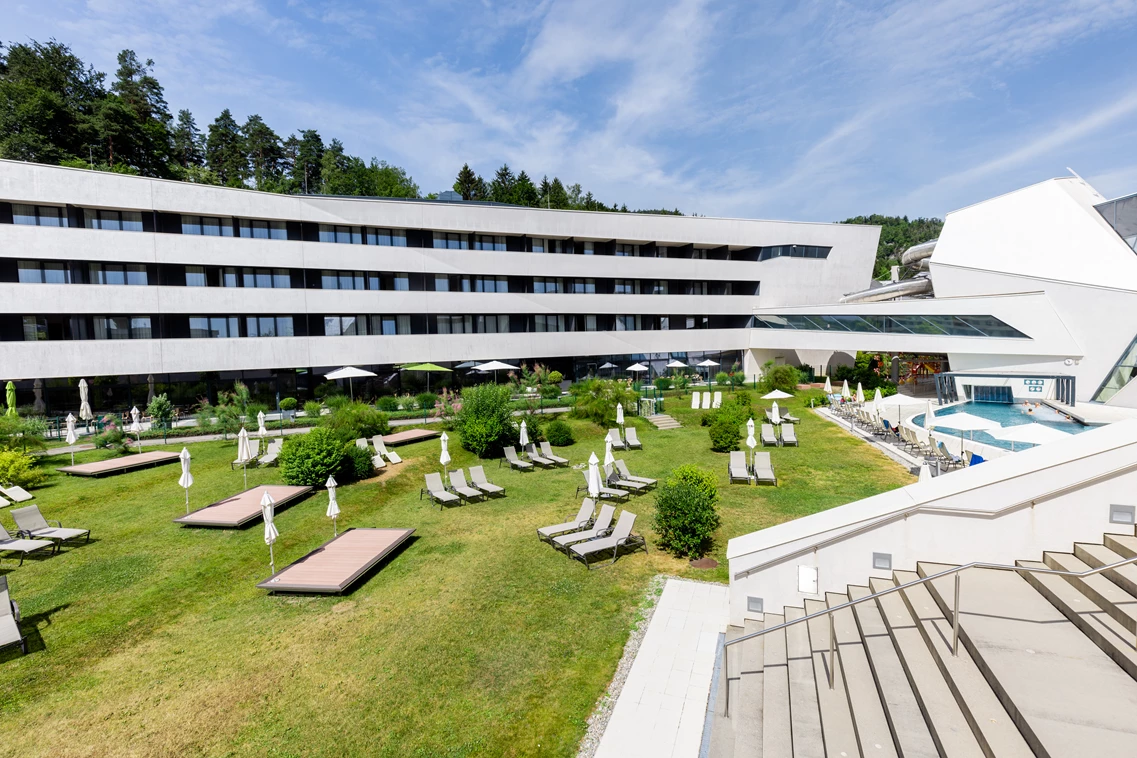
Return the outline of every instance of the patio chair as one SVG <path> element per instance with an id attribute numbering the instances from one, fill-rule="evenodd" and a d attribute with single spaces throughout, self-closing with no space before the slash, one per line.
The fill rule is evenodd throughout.
<path id="1" fill-rule="evenodd" d="M 402 463 L 403 459 L 395 452 L 388 450 L 383 440 L 382 435 L 375 435 L 372 439 L 372 443 L 379 455 L 384 456 L 390 463 L 395 464 Z"/>
<path id="2" fill-rule="evenodd" d="M 564 523 L 538 528 L 537 533 L 540 540 L 548 542 L 555 536 L 570 532 L 586 530 L 594 524 L 592 516 L 595 509 L 595 501 L 589 498 L 585 498 L 575 519 Z"/>
<path id="3" fill-rule="evenodd" d="M 496 494 L 505 495 L 505 488 L 489 482 L 482 465 L 470 466 L 470 477 L 472 485 L 486 494 Z"/>
<path id="4" fill-rule="evenodd" d="M 657 479 L 631 475 L 625 463 L 622 459 L 618 459 L 613 463 L 623 479 L 629 480 L 646 484 L 649 488 L 654 487 L 657 483 Z"/>
<path id="5" fill-rule="evenodd" d="M 420 491 L 420 501 L 423 494 L 428 494 L 432 503 L 438 503 L 441 509 L 445 504 L 450 503 L 461 502 L 459 496 L 446 490 L 444 486 L 440 475 L 436 472 L 432 472 L 425 475 L 425 488 Z"/>
<path id="6" fill-rule="evenodd" d="M 56 541 L 60 544 L 84 536 L 89 543 L 90 530 L 78 528 L 63 528 L 61 522 L 56 519 L 54 527 L 44 518 L 37 505 L 31 505 L 23 508 L 11 510 L 11 514 L 16 524 L 18 530 L 30 538 Z"/>
<path id="7" fill-rule="evenodd" d="M 377 454 L 372 455 L 372 462 L 375 469 L 385 468 L 385 463 L 381 455 Z M 365 438 L 360 438 L 355 441 L 356 446 L 361 449 L 371 453 L 371 448 Z"/>
<path id="8" fill-rule="evenodd" d="M 796 424 L 800 423 L 800 418 L 794 416 L 788 413 L 781 416 L 783 422 L 790 424 Z"/>
<path id="9" fill-rule="evenodd" d="M 769 424 L 762 424 L 760 433 L 762 446 L 778 446 L 778 440 L 774 432 L 773 425 Z"/>
<path id="10" fill-rule="evenodd" d="M 887 419 L 882 419 L 881 422 L 883 427 L 885 439 L 891 442 L 899 443 L 901 442 L 901 438 L 897 428 L 892 426 L 891 422 Z"/>
<path id="11" fill-rule="evenodd" d="M 614 428 L 609 430 L 606 439 L 611 440 L 613 449 L 626 449 L 627 445 L 622 438 L 619 429 Z"/>
<path id="12" fill-rule="evenodd" d="M 27 648 L 26 641 L 19 628 L 20 612 L 17 604 L 11 600 L 6 576 L 0 576 L 0 648 L 18 644 L 23 654 L 27 655 Z"/>
<path id="13" fill-rule="evenodd" d="M 478 489 L 469 486 L 466 480 L 465 475 L 462 469 L 456 469 L 449 472 L 450 490 L 467 502 L 472 499 L 477 500 L 485 499 L 486 495 Z"/>
<path id="14" fill-rule="evenodd" d="M 949 465 L 960 466 L 964 465 L 963 457 L 957 456 L 950 452 L 942 441 L 935 440 L 935 449 L 941 459 Z"/>
<path id="15" fill-rule="evenodd" d="M 647 490 L 648 486 L 643 483 L 623 479 L 616 471 L 612 465 L 607 465 L 604 467 L 605 483 L 617 488 L 626 489 L 636 493 Z"/>
<path id="16" fill-rule="evenodd" d="M 545 468 L 552 467 L 556 465 L 552 460 L 545 458 L 538 453 L 535 445 L 530 444 L 526 446 L 525 451 L 524 451 L 529 460 L 536 464 Z"/>
<path id="17" fill-rule="evenodd" d="M 696 409 L 696 410 L 700 408 L 700 397 L 698 392 L 693 392 L 692 395 L 691 405 L 691 409 Z"/>
<path id="18" fill-rule="evenodd" d="M 42 549 L 50 549 L 55 553 L 55 543 L 49 540 L 37 539 L 28 539 L 20 537 L 13 538 L 1 524 L 0 527 L 0 552 L 17 552 L 21 553 L 20 562 L 21 566 L 26 555 Z"/>
<path id="19" fill-rule="evenodd" d="M 553 453 L 551 444 L 547 441 L 540 442 L 540 450 L 543 457 L 554 462 L 556 465 L 566 465 L 570 462 L 568 459 L 557 455 Z"/>
<path id="20" fill-rule="evenodd" d="M 784 446 L 799 446 L 798 440 L 796 436 L 796 431 L 794 426 L 790 424 L 785 424 L 781 426 L 781 444 Z"/>
<path id="21" fill-rule="evenodd" d="M 754 471 L 756 483 L 761 484 L 772 484 L 777 487 L 777 479 L 772 466 L 769 452 L 759 451 L 754 452 Z"/>
<path id="22" fill-rule="evenodd" d="M 742 451 L 731 451 L 728 468 L 729 479 L 731 483 L 739 480 L 748 483 L 750 478 L 746 461 L 746 454 Z"/>
<path id="23" fill-rule="evenodd" d="M 602 505 L 599 512 L 590 529 L 565 533 L 547 540 L 552 545 L 559 550 L 567 551 L 568 547 L 576 543 L 608 535 L 615 509 L 610 505 Z"/>
<path id="24" fill-rule="evenodd" d="M 964 454 L 966 461 L 968 467 L 985 462 L 986 460 L 981 454 L 971 451 L 964 451 Z"/>
<path id="25" fill-rule="evenodd" d="M 632 533 L 636 515 L 625 510 L 621 514 L 616 526 L 609 536 L 596 538 L 571 546 L 568 552 L 570 557 L 581 561 L 590 570 L 592 566 L 588 560 L 589 556 L 612 550 L 612 559 L 610 565 L 614 564 L 620 549 L 630 547 L 634 553 L 635 548 L 641 547 L 647 552 L 646 541 L 643 537 Z"/>
<path id="26" fill-rule="evenodd" d="M 533 463 L 522 460 L 517 456 L 516 450 L 513 446 L 508 446 L 503 448 L 504 455 L 510 466 L 522 470 L 533 469 Z"/>
<path id="27" fill-rule="evenodd" d="M 16 503 L 27 502 L 33 500 L 34 496 L 21 487 L 15 485 L 5 488 L 0 486 L 0 494 L 2 494 L 10 500 Z"/>
<path id="28" fill-rule="evenodd" d="M 283 446 L 283 440 L 277 439 L 270 442 L 266 450 L 265 454 L 258 459 L 258 466 L 265 466 L 275 464 Z"/>
<path id="29" fill-rule="evenodd" d="M 711 408 L 711 393 L 708 391 L 704 391 L 702 394 L 702 409 L 706 410 Z"/>
<path id="30" fill-rule="evenodd" d="M 722 395 L 721 391 L 715 391 L 713 394 L 713 399 L 712 408 L 716 409 L 721 407 L 722 401 Z"/>
<path id="31" fill-rule="evenodd" d="M 764 412 L 767 423 L 773 424 L 773 415 L 771 410 L 765 408 Z"/>
<path id="32" fill-rule="evenodd" d="M 631 495 L 628 491 L 620 489 L 612 488 L 601 485 L 599 491 L 600 498 L 608 498 L 620 500 L 625 500 Z M 581 471 L 586 483 L 582 486 L 577 488 L 576 494 L 583 492 L 588 492 L 589 481 L 587 468 Z"/>
<path id="33" fill-rule="evenodd" d="M 630 426 L 625 428 L 625 434 L 626 438 L 625 443 L 628 449 L 642 449 L 643 447 L 642 443 L 638 440 L 638 433 L 636 427 Z"/>

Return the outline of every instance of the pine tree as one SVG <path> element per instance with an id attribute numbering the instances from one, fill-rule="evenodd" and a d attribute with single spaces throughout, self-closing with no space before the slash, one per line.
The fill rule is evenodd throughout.
<path id="1" fill-rule="evenodd" d="M 544 175 L 538 188 L 538 205 L 541 207 L 551 207 L 551 201 L 550 197 L 551 191 L 551 184 L 548 179 L 547 175 Z"/>
<path id="2" fill-rule="evenodd" d="M 206 143 L 206 156 L 210 170 L 214 172 L 220 182 L 225 186 L 238 187 L 244 186 L 247 175 L 247 164 L 241 132 L 229 109 L 225 109 L 209 127 Z"/>
<path id="3" fill-rule="evenodd" d="M 569 198 L 562 183 L 558 177 L 554 177 L 547 196 L 548 202 L 546 207 L 550 207 L 554 209 L 569 209 Z"/>
<path id="4" fill-rule="evenodd" d="M 134 116 L 136 125 L 129 135 L 121 134 L 119 140 L 119 158 L 126 164 L 138 168 L 142 174 L 150 176 L 168 176 L 171 150 L 170 124 L 172 120 L 161 85 L 151 73 L 155 62 L 150 58 L 143 63 L 139 61 L 134 51 L 126 49 L 118 54 L 119 67 L 111 91 Z"/>
<path id="5" fill-rule="evenodd" d="M 523 169 L 518 175 L 515 185 L 512 201 L 516 204 L 528 207 L 533 207 L 537 205 L 538 201 L 538 193 L 537 189 L 525 171 Z"/>
<path id="6" fill-rule="evenodd" d="M 452 189 L 461 195 L 463 200 L 469 201 L 475 199 L 474 194 L 477 188 L 476 184 L 478 178 L 466 162 L 458 173 Z"/>
<path id="7" fill-rule="evenodd" d="M 269 127 L 259 115 L 253 113 L 241 128 L 244 151 L 248 160 L 249 171 L 255 188 L 261 190 L 277 186 L 282 174 L 282 164 L 284 156 L 279 136 Z"/>
<path id="8" fill-rule="evenodd" d="M 205 160 L 203 143 L 204 139 L 197 126 L 192 114 L 189 110 L 184 109 L 179 111 L 176 124 L 172 132 L 172 142 L 174 159 L 184 168 L 203 165 Z"/>
<path id="9" fill-rule="evenodd" d="M 299 139 L 296 143 L 296 149 L 292 173 L 292 179 L 295 186 L 294 191 L 309 194 L 318 193 L 320 189 L 321 170 L 325 147 L 322 138 L 316 130 L 301 130 Z"/>
<path id="10" fill-rule="evenodd" d="M 508 165 L 504 163 L 497 171 L 490 185 L 490 200 L 495 202 L 508 203 L 512 202 L 515 183 L 516 179 Z"/>

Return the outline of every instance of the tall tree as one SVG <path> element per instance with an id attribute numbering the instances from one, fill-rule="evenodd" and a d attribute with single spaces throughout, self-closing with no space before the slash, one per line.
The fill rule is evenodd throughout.
<path id="1" fill-rule="evenodd" d="M 530 178 L 523 169 L 518 175 L 515 183 L 512 202 L 516 204 L 529 207 L 535 207 L 538 203 L 538 192 Z"/>
<path id="2" fill-rule="evenodd" d="M 461 195 L 463 200 L 469 201 L 475 199 L 474 194 L 477 188 L 477 176 L 466 162 L 459 171 L 453 186 L 453 190 Z"/>
<path id="3" fill-rule="evenodd" d="M 322 164 L 325 148 L 322 138 L 316 130 L 301 130 L 299 139 L 295 142 L 295 156 L 293 160 L 292 181 L 295 188 L 293 191 L 307 194 L 318 193 L 320 189 Z"/>
<path id="4" fill-rule="evenodd" d="M 282 176 L 284 153 L 280 138 L 264 121 L 258 114 L 252 114 L 246 121 L 241 130 L 245 153 L 248 159 L 249 173 L 253 180 L 253 185 L 258 191 L 277 187 Z"/>
<path id="5" fill-rule="evenodd" d="M 407 173 L 404 169 L 389 164 L 385 161 L 377 161 L 373 157 L 369 169 L 373 177 L 373 190 L 370 194 L 381 197 L 397 197 L 412 198 L 419 197 L 419 187 Z"/>
<path id="6" fill-rule="evenodd" d="M 206 156 L 209 167 L 223 185 L 233 187 L 244 186 L 247 173 L 247 164 L 241 132 L 229 109 L 225 109 L 209 127 L 206 143 Z"/>
<path id="7" fill-rule="evenodd" d="M 516 179 L 508 164 L 503 164 L 497 171 L 494 178 L 490 184 L 490 199 L 495 202 L 507 203 L 512 202 Z"/>
<path id="8" fill-rule="evenodd" d="M 177 121 L 171 133 L 174 160 L 184 168 L 203 165 L 205 161 L 204 148 L 204 139 L 190 111 L 185 109 L 178 111 Z"/>
<path id="9" fill-rule="evenodd" d="M 141 63 L 134 52 L 128 49 L 120 52 L 118 56 L 119 65 L 111 91 L 133 115 L 136 123 L 128 143 L 123 141 L 120 134 L 120 159 L 129 165 L 137 167 L 142 174 L 150 176 L 168 176 L 171 148 L 170 125 L 172 120 L 162 87 L 152 72 L 154 62 L 151 58 Z"/>
<path id="10" fill-rule="evenodd" d="M 558 177 L 554 177 L 549 189 L 548 196 L 548 207 L 556 209 L 567 209 L 570 207 L 569 202 L 569 198 L 561 181 Z"/>
<path id="11" fill-rule="evenodd" d="M 551 194 L 552 186 L 546 174 L 544 175 L 538 188 L 538 205 L 541 207 L 551 208 Z"/>

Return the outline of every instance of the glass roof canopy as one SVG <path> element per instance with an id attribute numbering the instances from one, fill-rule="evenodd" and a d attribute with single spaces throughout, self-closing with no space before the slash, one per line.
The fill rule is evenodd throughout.
<path id="1" fill-rule="evenodd" d="M 987 315 L 953 316 L 949 315 L 835 315 L 794 314 L 790 315 L 755 315 L 750 324 L 754 328 L 866 333 L 1030 339 L 1027 335 L 993 316 Z"/>
<path id="2" fill-rule="evenodd" d="M 1131 248 L 1137 250 L 1137 194 L 1135 194 L 1098 204 L 1095 208 Z"/>

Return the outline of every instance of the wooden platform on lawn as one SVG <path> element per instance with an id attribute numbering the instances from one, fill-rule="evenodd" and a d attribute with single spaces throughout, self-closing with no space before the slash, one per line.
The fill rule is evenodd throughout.
<path id="1" fill-rule="evenodd" d="M 383 436 L 384 444 L 390 446 L 397 446 L 420 441 L 440 436 L 441 432 L 437 430 L 432 430 L 415 428 Z"/>
<path id="2" fill-rule="evenodd" d="M 238 528 L 262 517 L 261 500 L 266 489 L 275 500 L 274 512 L 278 512 L 285 507 L 302 498 L 314 489 L 310 486 L 260 485 L 221 501 L 216 502 L 174 520 L 175 523 L 190 526 L 200 526 Z"/>
<path id="3" fill-rule="evenodd" d="M 414 534 L 414 529 L 353 528 L 336 537 L 256 586 L 274 592 L 341 594 Z"/>
<path id="4" fill-rule="evenodd" d="M 75 476 L 88 477 L 96 477 L 126 472 L 131 470 L 170 463 L 179 460 L 179 453 L 154 451 L 134 454 L 127 454 L 120 457 L 96 462 L 63 467 L 56 469 L 60 472 Z"/>

